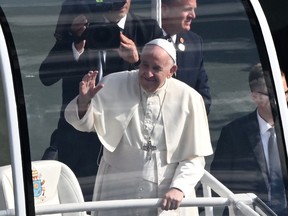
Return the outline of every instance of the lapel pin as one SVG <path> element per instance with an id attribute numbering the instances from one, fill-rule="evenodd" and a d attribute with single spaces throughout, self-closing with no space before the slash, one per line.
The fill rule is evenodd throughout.
<path id="1" fill-rule="evenodd" d="M 180 44 L 179 42 L 178 47 L 178 49 L 181 51 L 185 51 L 184 39 L 181 37 L 179 39 Z"/>

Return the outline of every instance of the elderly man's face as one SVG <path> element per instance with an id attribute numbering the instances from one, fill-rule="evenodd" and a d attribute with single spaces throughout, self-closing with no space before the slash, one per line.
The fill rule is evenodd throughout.
<path id="1" fill-rule="evenodd" d="M 173 29 L 173 33 L 178 33 L 184 31 L 189 31 L 191 26 L 192 20 L 196 18 L 195 10 L 197 6 L 196 0 L 182 0 L 178 1 L 174 1 L 176 2 L 170 5 L 167 5 L 166 10 L 164 8 L 166 7 L 163 7 L 163 15 L 164 21 L 165 19 L 172 33 L 172 29 Z"/>
<path id="2" fill-rule="evenodd" d="M 174 65 L 173 61 L 166 51 L 164 50 L 160 47 L 156 45 L 146 45 L 144 49 L 143 50 L 141 57 L 141 62 L 139 70 L 139 80 L 140 84 L 142 87 L 144 89 L 148 92 L 154 92 L 159 88 L 165 84 L 166 79 L 171 77 L 176 70 L 178 66 Z"/>
<path id="3" fill-rule="evenodd" d="M 128 14 L 129 10 L 130 10 L 131 0 L 126 0 L 126 2 L 123 7 L 118 10 L 114 10 L 110 11 L 106 14 L 105 15 L 109 21 L 113 22 L 117 22 L 121 19 L 127 14 Z"/>

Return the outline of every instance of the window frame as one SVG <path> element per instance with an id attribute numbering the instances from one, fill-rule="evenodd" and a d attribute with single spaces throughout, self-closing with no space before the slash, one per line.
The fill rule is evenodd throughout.
<path id="1" fill-rule="evenodd" d="M 11 162 L 13 173 L 14 190 L 15 208 L 16 215 L 35 215 L 35 212 L 31 168 L 31 160 L 29 138 L 29 133 L 27 121 L 25 102 L 21 73 L 16 50 L 12 35 L 5 14 L 0 6 L 0 19 L 1 23 L 0 30 L 0 68 L 6 101 L 6 107 L 8 119 L 9 137 L 10 146 Z M 285 94 L 283 89 L 279 64 L 271 33 L 262 8 L 257 0 L 242 0 L 243 5 L 247 13 L 254 35 L 260 57 L 262 63 L 264 63 L 263 67 L 269 69 L 272 73 L 272 86 L 276 93 L 276 101 L 278 108 L 280 119 L 279 126 L 285 145 L 282 149 L 286 153 L 281 156 L 286 165 L 288 152 L 287 148 L 288 138 L 288 114 L 287 105 L 285 102 Z M 287 178 L 287 168 L 285 165 L 285 178 Z"/>

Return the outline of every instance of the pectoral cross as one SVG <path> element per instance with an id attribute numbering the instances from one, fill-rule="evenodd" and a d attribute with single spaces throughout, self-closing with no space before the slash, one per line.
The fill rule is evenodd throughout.
<path id="1" fill-rule="evenodd" d="M 157 149 L 157 147 L 152 145 L 151 141 L 151 137 L 149 137 L 147 141 L 147 145 L 144 145 L 142 148 L 142 150 L 147 151 L 147 156 L 148 160 L 151 160 L 152 152 L 153 151 Z"/>

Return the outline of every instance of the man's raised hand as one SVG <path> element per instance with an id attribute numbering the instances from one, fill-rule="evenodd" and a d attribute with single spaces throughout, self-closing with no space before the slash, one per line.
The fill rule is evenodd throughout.
<path id="1" fill-rule="evenodd" d="M 98 73 L 98 71 L 89 71 L 82 79 L 82 80 L 79 85 L 79 91 L 78 102 L 77 100 L 78 105 L 79 117 L 82 118 L 85 114 L 90 103 L 92 98 L 96 95 L 98 91 L 102 89 L 104 86 L 104 85 L 100 83 L 101 84 L 96 85 L 96 80 Z"/>
<path id="2" fill-rule="evenodd" d="M 121 44 L 119 49 L 117 50 L 121 58 L 128 62 L 132 64 L 138 62 L 139 58 L 138 51 L 136 46 L 134 42 L 123 34 L 124 33 L 120 33 L 120 38 Z"/>

